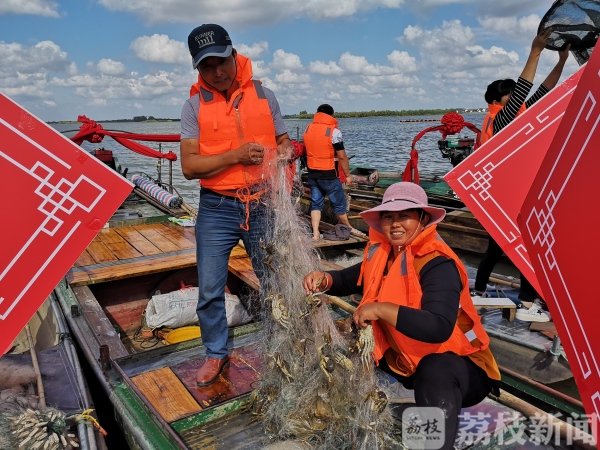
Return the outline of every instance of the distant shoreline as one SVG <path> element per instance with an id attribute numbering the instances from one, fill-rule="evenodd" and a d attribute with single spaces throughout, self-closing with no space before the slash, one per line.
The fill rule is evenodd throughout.
<path id="1" fill-rule="evenodd" d="M 180 119 L 151 119 L 145 120 L 123 119 L 118 119 L 114 120 L 95 120 L 96 123 L 112 123 L 117 122 L 138 123 L 161 122 L 180 122 Z M 76 120 L 68 120 L 64 121 L 47 121 L 46 124 L 76 124 L 81 123 Z"/>
<path id="2" fill-rule="evenodd" d="M 487 109 L 471 110 L 459 108 L 453 108 L 449 109 L 413 110 L 389 111 L 391 110 L 375 111 L 341 112 L 335 112 L 335 118 L 351 118 L 374 117 L 395 117 L 414 116 L 443 115 L 449 112 L 456 112 L 462 115 L 487 113 Z M 159 122 L 180 122 L 180 118 L 171 119 L 167 118 L 163 119 L 152 118 L 141 120 L 138 117 L 133 119 L 123 119 L 101 120 L 96 120 L 97 123 L 112 123 L 117 122 L 136 123 Z M 312 119 L 315 114 L 309 114 L 303 111 L 298 114 L 288 115 L 283 116 L 284 119 Z M 76 124 L 80 122 L 73 120 L 71 121 L 48 121 L 47 124 Z"/>

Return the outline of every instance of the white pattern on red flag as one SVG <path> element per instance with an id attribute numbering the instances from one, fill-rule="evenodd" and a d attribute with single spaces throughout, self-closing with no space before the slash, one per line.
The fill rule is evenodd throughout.
<path id="1" fill-rule="evenodd" d="M 4 353 L 21 330 L 57 284 L 131 191 L 132 184 L 61 134 L 23 109 L 7 97 L 0 93 L 0 187 L 0 191 L 11 197 L 11 201 L 5 203 L 3 218 L 0 222 L 0 318 L 4 331 L 0 339 L 0 351 Z M 19 203 L 15 208 L 15 198 Z"/>

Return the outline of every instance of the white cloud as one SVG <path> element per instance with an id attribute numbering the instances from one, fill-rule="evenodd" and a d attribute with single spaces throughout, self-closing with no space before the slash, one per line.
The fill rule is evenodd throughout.
<path id="1" fill-rule="evenodd" d="M 330 76 L 338 76 L 344 73 L 343 69 L 338 66 L 336 62 L 330 61 L 326 63 L 321 61 L 314 61 L 309 63 L 309 71 L 314 74 Z"/>
<path id="2" fill-rule="evenodd" d="M 115 76 L 120 76 L 125 74 L 125 66 L 123 63 L 109 59 L 104 58 L 99 61 L 97 65 L 97 69 L 101 74 Z"/>
<path id="3" fill-rule="evenodd" d="M 151 36 L 143 36 L 136 39 L 131 43 L 130 48 L 133 50 L 137 57 L 144 61 L 171 64 L 192 65 L 191 58 L 187 45 L 180 41 L 170 39 L 168 35 L 160 34 L 155 34 Z"/>
<path id="4" fill-rule="evenodd" d="M 271 73 L 271 69 L 267 66 L 263 60 L 252 60 L 252 64 L 253 76 L 256 78 L 261 79 L 261 80 L 267 76 Z"/>
<path id="5" fill-rule="evenodd" d="M 294 70 L 301 70 L 303 67 L 299 56 L 295 54 L 291 53 L 286 53 L 283 49 L 279 49 L 274 52 L 273 56 L 273 60 L 270 66 L 276 69 L 281 69 L 293 71 Z"/>
<path id="6" fill-rule="evenodd" d="M 206 23 L 217 23 L 243 27 L 250 23 L 256 26 L 272 24 L 293 18 L 307 17 L 318 20 L 346 17 L 350 17 L 359 12 L 366 12 L 381 8 L 398 9 L 405 4 L 405 0 L 345 0 L 341 2 L 333 2 L 329 0 L 312 0 L 308 2 L 299 2 L 295 0 L 222 0 L 218 2 L 203 2 L 199 5 L 198 1 L 192 0 L 162 0 L 158 2 L 154 0 L 99 0 L 100 4 L 112 11 L 127 12 L 138 16 L 148 23 L 178 22 L 195 24 Z"/>
<path id="7" fill-rule="evenodd" d="M 239 53 L 246 56 L 252 60 L 259 58 L 264 52 L 268 51 L 268 42 L 262 41 L 249 46 L 244 44 L 238 45 L 233 45 Z"/>
<path id="8" fill-rule="evenodd" d="M 506 38 L 518 41 L 526 41 L 531 42 L 537 33 L 537 30 L 540 23 L 541 19 L 537 14 L 532 14 L 527 16 L 518 18 L 514 17 L 496 17 L 486 16 L 478 18 L 479 24 L 488 32 L 494 32 L 500 34 Z"/>
<path id="9" fill-rule="evenodd" d="M 57 11 L 58 3 L 51 0 L 2 0 L 0 3 L 0 15 L 7 14 L 14 14 L 33 15 L 58 18 L 59 14 Z"/>
<path id="10" fill-rule="evenodd" d="M 416 59 L 410 56 L 407 52 L 394 50 L 387 58 L 390 63 L 393 67 L 401 72 L 413 72 L 417 70 Z"/>

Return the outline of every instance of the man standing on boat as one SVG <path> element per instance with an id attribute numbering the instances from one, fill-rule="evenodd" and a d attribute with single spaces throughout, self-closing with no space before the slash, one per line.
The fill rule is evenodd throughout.
<path id="1" fill-rule="evenodd" d="M 338 158 L 338 166 L 344 173 L 348 184 L 352 183 L 352 176 L 350 175 L 349 162 L 344 146 L 341 132 L 337 126 L 337 121 L 333 116 L 335 110 L 328 104 L 322 104 L 318 108 L 312 122 L 307 128 L 303 136 L 307 157 L 308 180 L 311 187 L 311 220 L 314 240 L 320 239 L 319 227 L 325 196 L 327 195 L 333 207 L 333 211 L 337 216 L 340 223 L 352 229 L 346 213 L 347 209 L 345 193 L 336 171 L 335 159 Z"/>
<path id="2" fill-rule="evenodd" d="M 265 221 L 270 212 L 261 198 L 268 188 L 261 166 L 267 150 L 276 148 L 280 156 L 292 155 L 293 149 L 275 94 L 253 78 L 251 61 L 234 49 L 229 35 L 225 29 L 215 24 L 205 24 L 193 29 L 188 38 L 188 45 L 193 61 L 193 67 L 199 71 L 197 83 L 192 86 L 189 98 L 183 106 L 181 117 L 181 140 L 180 147 L 182 171 L 186 179 L 199 179 L 201 188 L 196 233 L 199 294 L 197 312 L 207 359 L 197 374 L 197 385 L 202 386 L 210 385 L 229 364 L 227 347 L 228 331 L 224 298 L 230 252 L 241 239 L 251 259 L 254 270 L 260 280 L 264 272 L 263 253 L 260 243 L 268 240 Z"/>

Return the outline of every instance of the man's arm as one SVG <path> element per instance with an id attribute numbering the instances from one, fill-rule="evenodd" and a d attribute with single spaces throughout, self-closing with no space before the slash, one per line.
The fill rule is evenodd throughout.
<path id="1" fill-rule="evenodd" d="M 336 152 L 337 154 L 339 166 L 342 170 L 346 176 L 347 182 L 347 183 L 351 183 L 352 181 L 352 176 L 350 175 L 349 158 L 348 158 L 345 150 L 337 150 Z"/>

